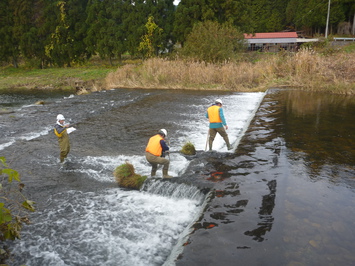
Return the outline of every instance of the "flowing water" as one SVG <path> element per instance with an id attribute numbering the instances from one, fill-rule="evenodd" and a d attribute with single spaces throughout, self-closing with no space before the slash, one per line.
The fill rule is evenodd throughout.
<path id="1" fill-rule="evenodd" d="M 355 97 L 270 89 L 267 93 L 248 93 L 119 89 L 79 96 L 38 92 L 29 94 L 4 92 L 0 97 L 0 156 L 5 156 L 11 167 L 19 171 L 26 186 L 24 192 L 27 197 L 37 202 L 37 211 L 30 216 L 32 224 L 25 226 L 20 240 L 8 244 L 13 252 L 12 265 L 192 265 L 355 265 L 355 136 Z M 148 139 L 161 128 L 167 128 L 172 151 L 170 173 L 177 178 L 162 180 L 160 171 L 157 179 L 148 179 L 141 191 L 124 190 L 115 183 L 112 172 L 118 166 L 128 160 L 134 165 L 136 172 L 142 175 L 150 175 L 150 166 L 143 156 Z M 217 135 L 212 152 L 205 152 L 208 123 L 204 115 L 207 107 L 217 98 L 221 98 L 229 128 L 227 132 L 235 148 L 228 152 L 222 139 Z M 53 127 L 57 113 L 61 113 L 78 129 L 70 134 L 71 150 L 65 167 L 59 166 L 59 150 Z M 183 156 L 177 152 L 189 140 L 197 149 L 197 156 Z M 34 105 L 37 100 L 43 100 L 45 105 Z"/>
<path id="2" fill-rule="evenodd" d="M 149 180 L 141 191 L 133 191 L 119 188 L 112 175 L 114 168 L 127 161 L 133 164 L 136 172 L 142 175 L 150 175 L 150 166 L 144 158 L 144 149 L 149 138 L 161 128 L 167 128 L 171 150 L 178 151 L 188 141 L 193 142 L 200 155 L 205 148 L 208 126 L 205 110 L 217 98 L 223 98 L 225 115 L 229 127 L 228 132 L 232 143 L 237 146 L 263 98 L 265 93 L 226 93 L 119 89 L 77 96 L 58 93 L 54 94 L 31 91 L 31 94 L 4 92 L 0 95 L 0 156 L 5 156 L 9 165 L 21 173 L 22 182 L 26 185 L 24 192 L 29 199 L 36 201 L 37 211 L 31 215 L 31 224 L 24 227 L 21 239 L 9 244 L 13 253 L 11 262 L 15 265 L 155 265 L 172 264 L 182 250 L 183 244 L 191 230 L 192 224 L 199 218 L 211 196 L 210 189 L 214 184 L 202 185 L 191 180 L 191 171 L 204 167 L 203 162 L 190 157 L 185 157 L 177 152 L 170 155 L 171 165 L 168 173 L 177 177 L 170 181 L 159 179 Z M 59 165 L 59 151 L 57 139 L 53 132 L 56 117 L 60 112 L 77 130 L 70 134 L 71 151 L 64 166 Z M 214 156 L 232 154 L 234 150 L 228 153 L 223 141 L 218 135 L 214 143 Z M 33 104 L 40 100 L 45 104 Z"/>

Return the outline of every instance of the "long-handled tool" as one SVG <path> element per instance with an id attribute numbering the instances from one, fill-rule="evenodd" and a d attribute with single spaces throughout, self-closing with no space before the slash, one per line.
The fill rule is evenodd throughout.
<path id="1" fill-rule="evenodd" d="M 169 149 L 170 149 L 170 139 L 167 139 Z M 167 152 L 168 154 L 169 162 L 170 160 L 170 151 L 168 150 Z"/>
<path id="2" fill-rule="evenodd" d="M 208 128 L 207 141 L 206 139 L 205 151 L 207 151 L 207 147 L 209 140 L 209 130 Z"/>

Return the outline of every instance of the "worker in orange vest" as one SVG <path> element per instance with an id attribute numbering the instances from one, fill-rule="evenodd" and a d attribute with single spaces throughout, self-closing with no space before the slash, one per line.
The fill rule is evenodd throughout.
<path id="1" fill-rule="evenodd" d="M 222 107 L 222 100 L 220 99 L 216 99 L 214 104 L 207 109 L 206 117 L 208 118 L 210 123 L 209 128 L 209 149 L 211 152 L 213 142 L 217 133 L 221 134 L 220 135 L 224 140 L 227 146 L 227 149 L 230 150 L 232 149 L 232 146 L 230 145 L 228 135 L 226 131 L 228 128 L 228 126 L 225 119 Z"/>
<path id="2" fill-rule="evenodd" d="M 168 159 L 164 158 L 165 154 L 169 152 L 169 148 L 165 141 L 166 136 L 167 138 L 167 133 L 166 129 L 160 129 L 158 133 L 149 139 L 149 141 L 146 147 L 145 153 L 147 161 L 152 165 L 151 176 L 155 178 L 158 165 L 159 164 L 163 165 L 163 178 L 172 178 L 172 176 L 168 175 L 168 171 L 170 162 Z"/>

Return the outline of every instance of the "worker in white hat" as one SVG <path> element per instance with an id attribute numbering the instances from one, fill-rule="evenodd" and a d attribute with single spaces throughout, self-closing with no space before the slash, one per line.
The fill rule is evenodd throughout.
<path id="1" fill-rule="evenodd" d="M 167 136 L 167 130 L 165 129 L 160 129 L 158 133 L 150 138 L 148 143 L 146 147 L 145 153 L 147 161 L 152 165 L 151 176 L 154 177 L 156 176 L 156 172 L 159 164 L 163 165 L 163 178 L 172 178 L 172 176 L 168 175 L 168 171 L 170 162 L 168 159 L 164 158 L 165 157 L 165 153 L 169 152 L 169 148 L 165 141 L 165 139 Z"/>
<path id="2" fill-rule="evenodd" d="M 58 141 L 60 149 L 60 162 L 63 163 L 65 158 L 66 158 L 70 150 L 70 145 L 69 138 L 68 134 L 67 129 L 69 126 L 69 124 L 65 124 L 65 119 L 63 115 L 62 114 L 58 114 L 57 117 L 57 121 L 54 128 L 54 132 L 58 138 Z"/>
<path id="3" fill-rule="evenodd" d="M 227 146 L 227 149 L 231 151 L 232 147 L 230 144 L 227 132 L 228 126 L 225 119 L 222 107 L 222 103 L 223 104 L 221 99 L 216 99 L 214 104 L 207 109 L 206 117 L 208 118 L 210 123 L 209 128 L 209 136 L 208 140 L 209 144 L 209 149 L 211 152 L 213 142 L 217 133 L 223 138 Z"/>

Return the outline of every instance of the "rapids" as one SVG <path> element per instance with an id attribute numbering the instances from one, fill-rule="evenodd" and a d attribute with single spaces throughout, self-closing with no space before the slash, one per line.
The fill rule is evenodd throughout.
<path id="1" fill-rule="evenodd" d="M 178 151 L 189 140 L 201 154 L 205 150 L 208 122 L 205 116 L 206 109 L 218 98 L 222 98 L 225 116 L 229 126 L 228 133 L 235 150 L 263 98 L 265 93 L 188 92 L 184 91 L 118 89 L 79 96 L 63 94 L 44 94 L 40 92 L 29 95 L 7 93 L 1 94 L 0 106 L 4 112 L 0 115 L 0 156 L 5 156 L 10 166 L 21 173 L 22 182 L 26 185 L 24 195 L 37 202 L 37 211 L 31 215 L 31 224 L 24 227 L 22 239 L 9 244 L 13 252 L 12 262 L 17 265 L 159 265 L 171 263 L 181 251 L 182 243 L 190 231 L 191 226 L 202 213 L 209 196 L 208 190 L 182 181 L 184 175 L 193 160 L 176 152 L 170 155 L 171 164 L 168 173 L 176 177 L 172 182 L 159 179 L 149 181 L 141 191 L 132 191 L 119 188 L 115 182 L 112 173 L 115 168 L 126 161 L 133 163 L 136 172 L 142 175 L 150 175 L 150 166 L 144 158 L 144 149 L 150 136 L 155 135 L 160 128 L 167 129 L 171 151 Z M 71 150 L 64 166 L 59 165 L 59 150 L 56 137 L 53 132 L 56 116 L 60 112 L 77 130 L 70 134 Z M 223 140 L 218 135 L 214 142 L 214 150 L 223 154 L 228 154 Z M 45 102 L 39 105 L 34 104 L 38 99 Z M 200 162 L 193 167 L 203 167 Z"/>

